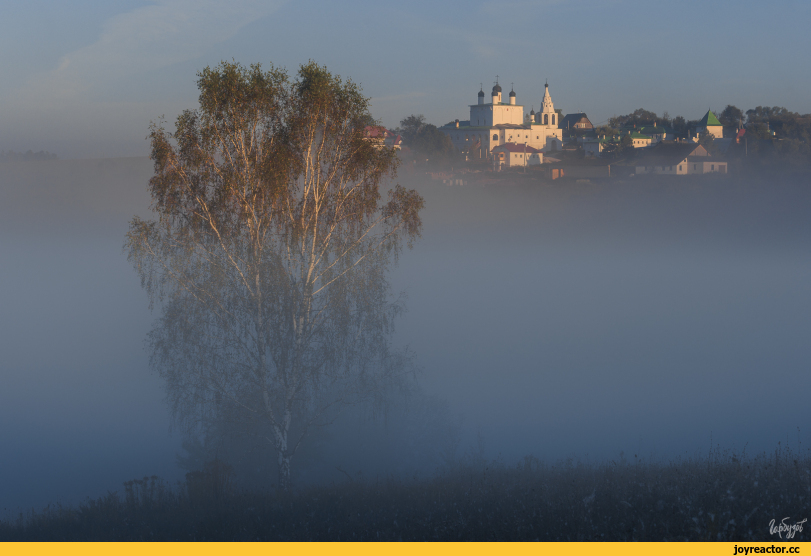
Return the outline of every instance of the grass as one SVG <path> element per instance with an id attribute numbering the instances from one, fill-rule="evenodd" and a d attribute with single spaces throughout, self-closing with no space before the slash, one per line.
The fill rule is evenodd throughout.
<path id="1" fill-rule="evenodd" d="M 123 494 L 112 493 L 74 508 L 58 506 L 20 516 L 11 522 L 0 522 L 0 541 L 153 541 L 162 540 L 191 541 L 534 541 L 684 541 L 689 540 L 732 541 L 777 541 L 777 535 L 769 535 L 769 522 L 789 516 L 788 522 L 802 521 L 811 506 L 811 457 L 779 448 L 774 453 L 753 458 L 717 452 L 706 458 L 660 463 L 622 460 L 590 465 L 569 460 L 552 466 L 528 456 L 516 466 L 470 460 L 430 479 L 358 481 L 295 490 L 290 493 L 238 492 L 231 486 L 225 466 L 212 465 L 202 472 L 190 473 L 185 484 L 171 488 L 156 477 L 126 482 Z M 804 541 L 802 531 L 793 540 Z"/>

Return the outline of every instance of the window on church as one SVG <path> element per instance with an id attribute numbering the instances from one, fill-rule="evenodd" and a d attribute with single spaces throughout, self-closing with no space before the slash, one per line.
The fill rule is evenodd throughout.
<path id="1" fill-rule="evenodd" d="M 544 116 L 544 125 L 548 125 L 549 121 L 549 116 L 550 115 L 546 114 Z"/>
<path id="2" fill-rule="evenodd" d="M 498 140 L 498 134 L 493 134 L 493 137 L 492 137 L 494 141 Z"/>
<path id="3" fill-rule="evenodd" d="M 552 115 L 552 125 L 555 125 L 555 115 Z"/>

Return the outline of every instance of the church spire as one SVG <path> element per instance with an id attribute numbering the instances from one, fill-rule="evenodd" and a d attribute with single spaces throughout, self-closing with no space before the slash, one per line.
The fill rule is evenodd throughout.
<path id="1" fill-rule="evenodd" d="M 549 93 L 548 84 L 548 80 L 545 84 L 545 91 L 542 102 L 542 107 L 541 111 L 544 113 L 554 113 L 554 106 L 551 97 Z"/>

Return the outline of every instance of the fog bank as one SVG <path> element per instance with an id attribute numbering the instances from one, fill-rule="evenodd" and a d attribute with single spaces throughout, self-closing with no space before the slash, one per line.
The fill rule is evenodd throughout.
<path id="1" fill-rule="evenodd" d="M 407 174 L 399 179 L 425 196 L 423 238 L 403 254 L 391 277 L 393 294 L 407 292 L 407 312 L 397 325 L 396 343 L 413 349 L 425 393 L 447 402 L 448 410 L 433 413 L 463 423 L 457 458 L 471 452 L 512 461 L 529 453 L 552 462 L 560 458 L 673 457 L 707 452 L 711 442 L 751 453 L 808 440 L 807 375 L 811 305 L 811 225 L 807 219 L 811 198 L 805 185 L 729 178 L 725 181 L 634 180 L 608 183 L 541 182 L 519 185 L 449 187 Z M 0 498 L 0 508 L 37 507 L 56 501 L 70 503 L 118 489 L 124 480 L 156 474 L 172 482 L 184 474 L 176 463 L 182 435 L 171 432 L 160 379 L 150 371 L 143 341 L 155 317 L 147 308 L 147 299 L 121 248 L 131 216 L 149 216 L 146 185 L 153 169 L 148 158 L 0 163 L 0 307 L 0 371 L 7 387 L 0 389 L 0 471 L 7 479 Z M 431 431 L 430 419 L 421 418 L 418 431 Z M 396 434 L 399 424 L 377 434 Z"/>

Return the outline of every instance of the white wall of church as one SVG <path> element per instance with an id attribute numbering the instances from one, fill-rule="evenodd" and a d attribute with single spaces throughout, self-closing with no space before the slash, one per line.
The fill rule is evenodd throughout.
<path id="1" fill-rule="evenodd" d="M 511 124 L 520 125 L 524 123 L 524 117 L 523 106 L 519 105 L 502 105 L 485 104 L 481 105 L 470 105 L 470 125 L 490 127 L 502 124 Z"/>

